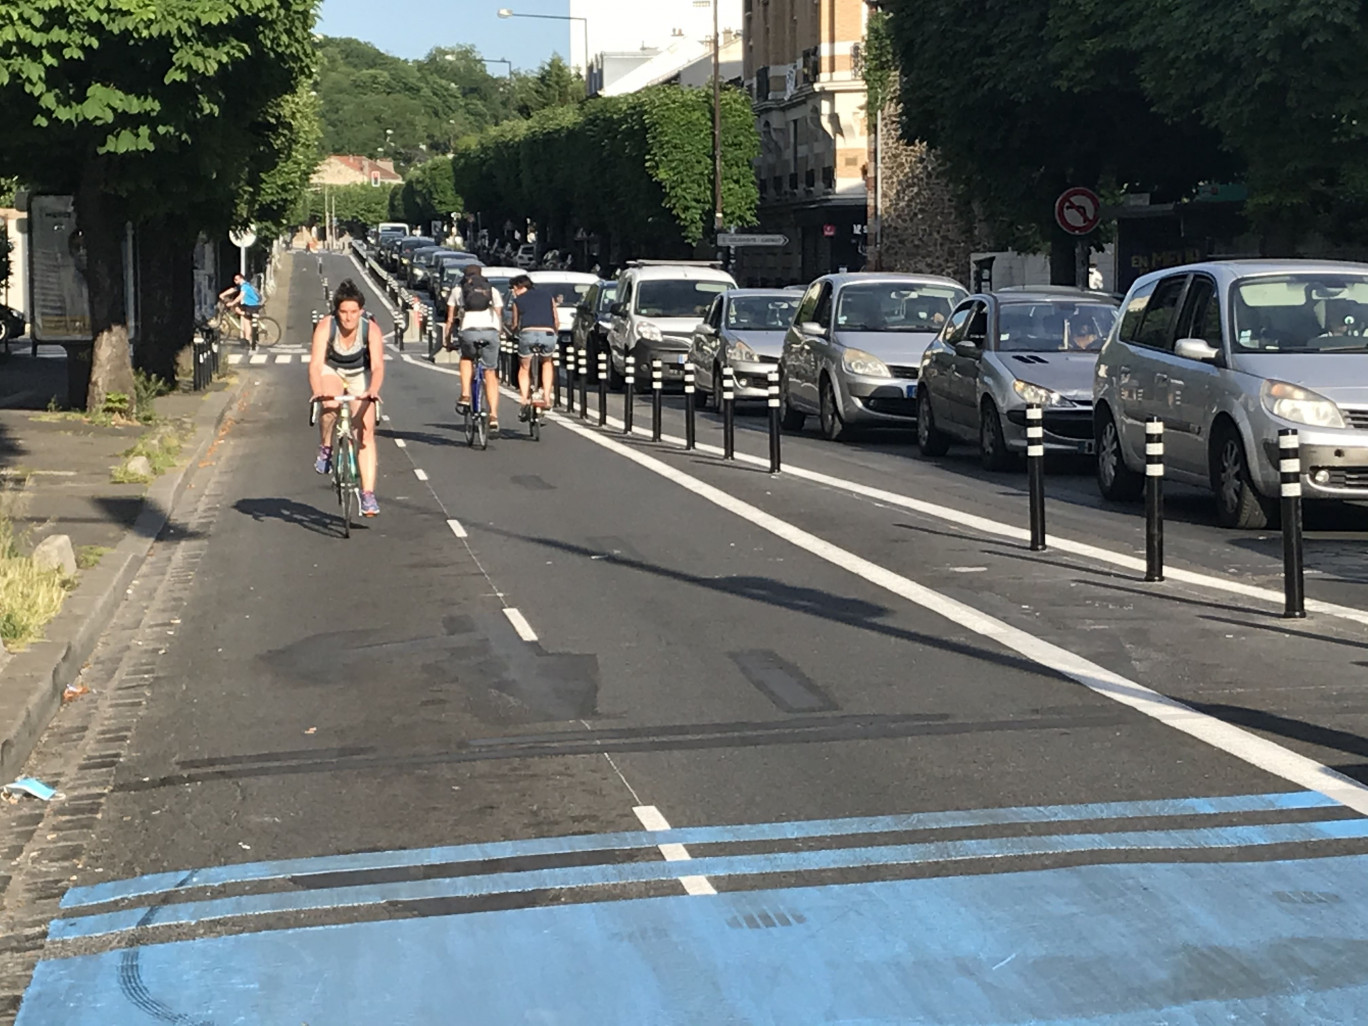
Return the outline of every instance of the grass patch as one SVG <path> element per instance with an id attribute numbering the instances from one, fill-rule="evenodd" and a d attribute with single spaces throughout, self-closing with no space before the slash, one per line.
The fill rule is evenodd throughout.
<path id="1" fill-rule="evenodd" d="M 132 446 L 121 454 L 126 461 L 111 472 L 111 480 L 116 484 L 147 483 L 176 465 L 190 429 L 186 423 L 175 424 L 165 423 L 146 433 Z M 127 461 L 139 456 L 145 457 L 153 470 L 151 475 L 135 473 L 129 470 Z"/>
<path id="2" fill-rule="evenodd" d="M 0 495 L 0 641 L 8 650 L 20 650 L 40 636 L 46 624 L 59 612 L 66 595 L 74 583 L 57 569 L 42 569 L 29 557 L 19 553 L 8 508 Z"/>
<path id="3" fill-rule="evenodd" d="M 109 393 L 100 411 L 60 410 L 54 397 L 50 402 L 45 412 L 33 415 L 32 419 L 41 422 L 57 422 L 74 421 L 102 427 L 118 427 L 136 424 L 153 425 L 161 422 L 155 407 L 155 399 L 172 391 L 171 387 L 161 378 L 138 370 L 135 374 L 135 392 L 133 396 L 117 392 Z"/>
<path id="4" fill-rule="evenodd" d="M 79 570 L 87 570 L 95 568 L 106 554 L 112 551 L 111 547 L 99 545 L 83 545 L 76 548 L 76 563 Z"/>

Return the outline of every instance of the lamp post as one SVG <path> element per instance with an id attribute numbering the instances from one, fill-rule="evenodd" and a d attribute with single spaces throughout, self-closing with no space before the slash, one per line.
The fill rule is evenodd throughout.
<path id="1" fill-rule="evenodd" d="M 722 201 L 722 179 L 720 97 L 720 50 L 719 5 L 718 0 L 692 0 L 695 7 L 711 6 L 713 19 L 712 48 L 713 128 L 713 168 L 714 228 L 716 232 L 721 232 L 724 225 Z"/>
<path id="2" fill-rule="evenodd" d="M 499 18 L 532 18 L 548 20 L 557 20 L 578 21 L 584 24 L 584 60 L 582 72 L 588 91 L 589 63 L 588 19 L 582 16 L 566 15 L 532 14 L 515 12 L 508 8 L 501 8 L 497 13 Z"/>

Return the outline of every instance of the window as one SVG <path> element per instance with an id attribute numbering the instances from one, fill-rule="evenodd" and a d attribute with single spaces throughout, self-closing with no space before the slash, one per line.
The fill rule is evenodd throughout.
<path id="1" fill-rule="evenodd" d="M 1177 338 L 1198 338 L 1217 348 L 1222 347 L 1222 336 L 1219 304 L 1216 285 L 1211 279 L 1204 276 L 1194 276 L 1176 334 Z"/>
<path id="2" fill-rule="evenodd" d="M 719 328 L 721 324 L 722 314 L 722 310 L 725 300 L 723 296 L 719 295 L 713 302 L 710 308 L 706 319 L 708 324 L 715 328 Z"/>
<path id="3" fill-rule="evenodd" d="M 1279 353 L 1368 352 L 1368 276 L 1318 273 L 1255 278 L 1237 282 L 1233 288 L 1232 312 L 1233 342 L 1242 350 Z"/>
<path id="4" fill-rule="evenodd" d="M 968 304 L 958 309 L 952 314 L 943 331 L 942 338 L 946 343 L 953 344 L 964 339 L 969 319 L 975 308 L 975 304 Z"/>
<path id="5" fill-rule="evenodd" d="M 1171 350 L 1174 339 L 1173 329 L 1178 308 L 1189 279 L 1189 275 L 1181 274 L 1162 279 L 1147 304 L 1134 340 L 1136 344 L 1156 349 Z"/>
<path id="6" fill-rule="evenodd" d="M 810 322 L 814 319 L 815 311 L 823 283 L 816 283 L 809 287 L 803 297 L 794 321 L 799 324 Z"/>
<path id="7" fill-rule="evenodd" d="M 684 279 L 658 279 L 642 281 L 637 289 L 636 310 L 642 316 L 668 318 L 703 317 L 717 294 L 726 291 L 730 286 L 727 282 Z"/>
<path id="8" fill-rule="evenodd" d="M 1156 284 L 1152 282 L 1133 290 L 1123 312 L 1118 337 L 1120 341 L 1131 342 L 1136 341 L 1138 330 L 1148 302 Z"/>
<path id="9" fill-rule="evenodd" d="M 902 281 L 851 284 L 842 290 L 836 317 L 837 327 L 849 331 L 938 332 L 956 304 L 965 298 L 964 290 L 955 287 Z"/>
<path id="10" fill-rule="evenodd" d="M 829 328 L 831 324 L 832 290 L 829 283 L 822 283 L 821 291 L 812 320 L 823 328 Z"/>
<path id="11" fill-rule="evenodd" d="M 1056 300 L 1047 302 L 1033 301 L 1004 303 L 999 307 L 997 349 L 1006 352 L 1049 352 L 1098 351 L 1116 319 L 1117 308 L 1111 304 L 1088 301 Z"/>
<path id="12" fill-rule="evenodd" d="M 798 297 L 742 296 L 733 297 L 727 312 L 727 327 L 760 331 L 783 331 L 793 320 L 794 312 L 798 304 Z"/>
<path id="13" fill-rule="evenodd" d="M 609 282 L 602 285 L 599 292 L 597 307 L 599 313 L 606 312 L 613 302 L 616 294 L 616 283 Z"/>

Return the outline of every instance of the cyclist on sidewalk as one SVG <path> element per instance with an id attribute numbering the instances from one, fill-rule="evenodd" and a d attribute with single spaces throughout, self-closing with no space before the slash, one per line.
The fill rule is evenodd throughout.
<path id="1" fill-rule="evenodd" d="M 518 339 L 520 363 L 518 380 L 521 400 L 520 420 L 526 421 L 530 418 L 533 407 L 547 408 L 554 386 L 554 368 L 549 357 L 557 348 L 557 324 L 556 297 L 548 291 L 538 289 L 528 275 L 521 275 L 510 281 L 510 289 L 513 295 L 513 329 Z M 532 393 L 531 360 L 535 346 L 540 346 L 545 356 L 541 361 L 541 384 Z"/>
<path id="2" fill-rule="evenodd" d="M 260 295 L 253 285 L 240 273 L 235 273 L 233 277 L 234 284 L 219 295 L 219 299 L 230 309 L 237 308 L 240 313 L 243 339 L 250 344 L 254 343 L 252 332 L 252 316 L 261 311 L 263 303 Z"/>
<path id="3" fill-rule="evenodd" d="M 464 267 L 462 281 L 450 292 L 446 325 L 447 349 L 460 348 L 461 395 L 456 406 L 457 413 L 464 414 L 471 401 L 474 365 L 481 343 L 496 352 L 502 325 L 503 300 L 499 292 L 484 278 L 482 265 L 471 264 Z M 497 366 L 488 366 L 485 373 L 484 390 L 489 402 L 489 429 L 498 432 L 498 408 L 499 392 Z M 453 343 L 452 327 L 458 315 L 460 319 L 455 343 Z"/>
<path id="4" fill-rule="evenodd" d="M 314 331 L 309 369 L 309 382 L 312 396 L 337 396 L 345 393 L 358 398 L 352 405 L 353 422 L 357 424 L 357 457 L 362 489 L 360 511 L 365 516 L 377 516 L 379 509 L 375 494 L 377 459 L 375 444 L 376 405 L 384 377 L 384 335 L 374 318 L 364 312 L 364 295 L 351 279 L 339 283 L 333 298 L 333 315 L 320 320 Z M 323 404 L 320 447 L 314 469 L 322 475 L 331 472 L 332 433 L 339 405 L 332 402 Z"/>

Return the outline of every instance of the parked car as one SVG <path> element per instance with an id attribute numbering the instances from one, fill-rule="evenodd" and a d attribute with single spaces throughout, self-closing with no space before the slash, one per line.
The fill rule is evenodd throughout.
<path id="1" fill-rule="evenodd" d="M 18 311 L 0 303 L 0 343 L 9 343 L 25 334 L 26 327 L 26 320 L 24 315 Z"/>
<path id="2" fill-rule="evenodd" d="M 406 283 L 409 288 L 427 290 L 431 264 L 432 259 L 438 254 L 449 251 L 443 247 L 435 244 L 415 248 L 410 254 L 407 269 Z"/>
<path id="3" fill-rule="evenodd" d="M 934 276 L 870 272 L 825 275 L 808 286 L 785 337 L 780 363 L 781 418 L 787 430 L 800 430 L 809 414 L 818 415 L 823 436 L 834 441 L 856 427 L 912 427 L 916 413 L 917 381 L 922 354 L 968 291 L 952 279 Z"/>
<path id="4" fill-rule="evenodd" d="M 577 308 L 572 329 L 572 344 L 577 350 L 582 349 L 586 351 L 591 380 L 598 381 L 598 354 L 608 352 L 608 332 L 611 326 L 611 314 L 610 307 L 616 295 L 617 285 L 615 281 L 601 280 L 589 288 Z"/>
<path id="5" fill-rule="evenodd" d="M 698 388 L 703 402 L 720 403 L 724 367 L 731 367 L 735 376 L 734 395 L 737 400 L 764 399 L 768 397 L 768 372 L 777 369 L 785 335 L 801 298 L 797 292 L 774 289 L 734 289 L 716 296 L 704 320 L 694 328 L 689 359 L 696 372 Z"/>
<path id="6" fill-rule="evenodd" d="M 1109 294 L 1069 288 L 1025 287 L 972 296 L 960 303 L 922 357 L 916 394 L 918 442 L 923 456 L 940 456 L 956 441 L 979 444 L 983 467 L 994 472 L 1009 469 L 1026 447 L 1025 424 L 1027 405 L 1042 404 L 1045 449 L 1054 452 L 1093 453 L 1092 379 L 1099 350 L 1117 318 L 1118 299 Z"/>
<path id="7" fill-rule="evenodd" d="M 394 274 L 403 281 L 407 281 L 408 271 L 413 253 L 420 248 L 435 246 L 434 239 L 424 236 L 409 236 L 396 243 L 392 251 L 394 262 Z"/>
<path id="8" fill-rule="evenodd" d="M 526 243 L 519 246 L 513 258 L 512 262 L 517 266 L 524 269 L 531 269 L 535 267 L 537 262 L 536 253 L 536 246 L 532 243 Z"/>
<path id="9" fill-rule="evenodd" d="M 731 275 L 711 264 L 665 263 L 633 261 L 619 274 L 617 294 L 611 308 L 611 325 L 608 335 L 610 355 L 610 382 L 613 388 L 622 388 L 628 360 L 634 361 L 636 380 L 649 384 L 652 359 L 662 359 L 665 381 L 682 381 L 695 326 L 705 315 L 718 294 L 737 287 Z"/>
<path id="10" fill-rule="evenodd" d="M 451 289 L 455 283 L 459 281 L 465 267 L 472 263 L 479 263 L 478 259 L 473 254 L 457 251 L 444 251 L 435 257 L 429 272 L 428 291 L 434 302 L 440 306 L 445 304 Z"/>
<path id="11" fill-rule="evenodd" d="M 1262 528 L 1275 518 L 1280 491 L 1278 433 L 1282 428 L 1299 431 L 1302 494 L 1307 498 L 1368 500 L 1368 264 L 1297 260 L 1252 260 L 1200 262 L 1139 277 L 1126 295 L 1117 327 L 1102 347 L 1094 375 L 1095 428 L 1098 485 L 1105 498 L 1124 499 L 1138 495 L 1143 485 L 1145 421 L 1156 416 L 1164 422 L 1165 477 L 1213 490 L 1219 524 L 1234 528 Z"/>
<path id="12" fill-rule="evenodd" d="M 382 266 L 394 272 L 397 266 L 397 249 L 403 242 L 416 237 L 405 234 L 391 233 L 382 237 L 378 250 L 378 259 Z"/>

